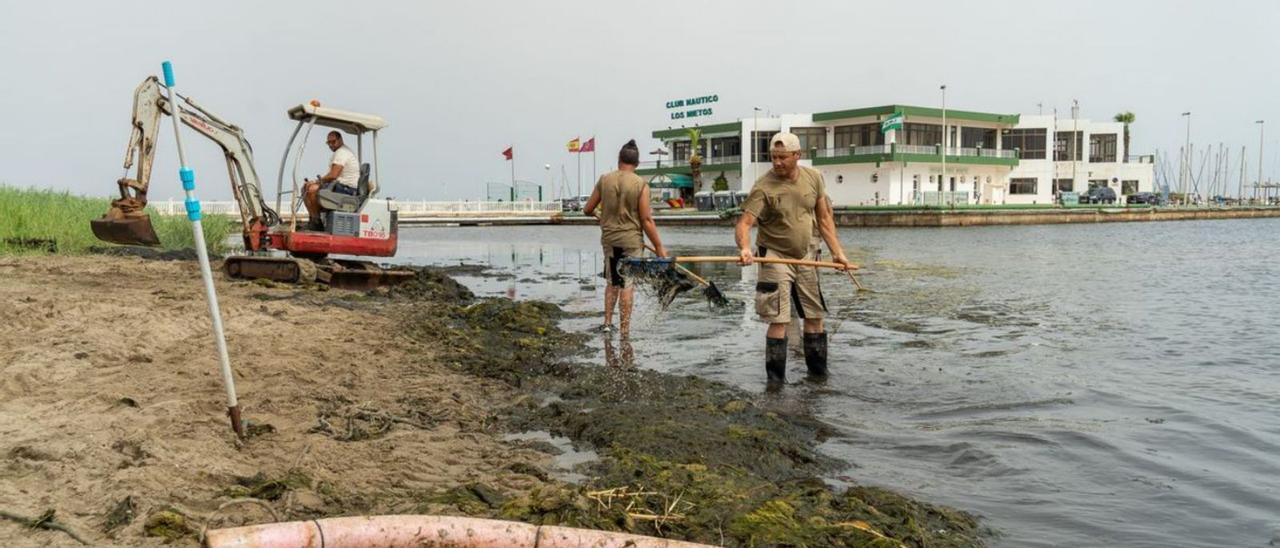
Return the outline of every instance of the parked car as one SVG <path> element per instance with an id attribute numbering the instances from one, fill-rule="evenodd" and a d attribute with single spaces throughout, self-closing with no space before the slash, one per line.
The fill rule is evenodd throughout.
<path id="1" fill-rule="evenodd" d="M 1090 190 L 1086 193 L 1079 196 L 1079 203 L 1084 204 L 1115 204 L 1117 198 L 1114 190 L 1108 186 L 1099 186 L 1088 189 Z"/>
<path id="2" fill-rule="evenodd" d="M 1127 197 L 1127 204 L 1132 205 L 1161 205 L 1161 195 L 1151 192 L 1138 192 Z"/>

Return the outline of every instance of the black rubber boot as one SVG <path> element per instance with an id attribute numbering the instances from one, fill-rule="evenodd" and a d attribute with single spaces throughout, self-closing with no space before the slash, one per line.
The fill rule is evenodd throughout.
<path id="1" fill-rule="evenodd" d="M 824 331 L 823 333 L 805 333 L 803 342 L 806 365 L 810 376 L 824 377 L 828 374 L 827 363 L 827 335 Z"/>
<path id="2" fill-rule="evenodd" d="M 785 375 L 787 356 L 787 340 L 784 336 L 783 338 L 766 338 L 766 356 L 765 365 L 769 383 L 785 383 Z"/>

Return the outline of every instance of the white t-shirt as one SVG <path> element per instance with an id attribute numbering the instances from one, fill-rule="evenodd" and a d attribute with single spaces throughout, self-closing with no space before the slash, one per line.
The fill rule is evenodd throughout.
<path id="1" fill-rule="evenodd" d="M 353 189 L 357 188 L 360 169 L 358 159 L 350 149 L 344 145 L 335 150 L 330 164 L 341 166 L 342 170 L 336 181 Z"/>

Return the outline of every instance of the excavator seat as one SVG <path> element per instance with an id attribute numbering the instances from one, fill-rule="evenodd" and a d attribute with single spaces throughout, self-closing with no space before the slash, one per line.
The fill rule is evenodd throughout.
<path id="1" fill-rule="evenodd" d="M 321 189 L 317 195 L 321 207 L 325 210 L 353 213 L 358 212 L 370 195 L 370 164 L 364 162 L 360 167 L 360 173 L 357 185 L 357 195 L 348 195 L 328 189 Z"/>

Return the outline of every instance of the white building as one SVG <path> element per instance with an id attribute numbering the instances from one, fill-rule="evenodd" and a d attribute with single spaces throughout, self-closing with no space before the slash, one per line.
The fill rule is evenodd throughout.
<path id="1" fill-rule="evenodd" d="M 802 163 L 823 171 L 830 197 L 836 205 L 1052 204 L 1058 191 L 1085 192 L 1094 185 L 1112 186 L 1118 197 L 1152 190 L 1154 172 L 1151 157 L 1125 156 L 1123 123 L 1019 115 L 946 110 L 946 162 L 940 153 L 943 148 L 943 113 L 940 109 L 899 105 L 876 107 L 807 114 L 791 114 L 701 126 L 702 190 L 710 190 L 714 181 L 723 176 L 730 190 L 748 190 L 755 178 L 769 170 L 768 143 L 773 134 L 784 130 L 798 135 L 806 153 Z M 685 128 L 653 131 L 653 137 L 662 141 L 672 155 L 661 162 L 645 162 L 636 173 L 659 180 L 675 178 L 677 186 L 688 183 L 690 142 Z"/>

